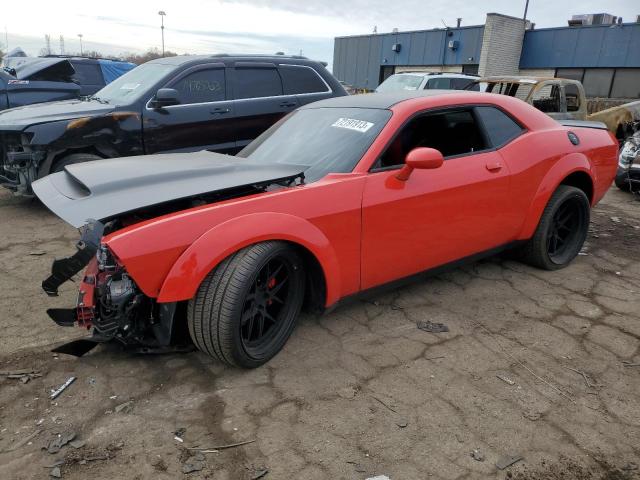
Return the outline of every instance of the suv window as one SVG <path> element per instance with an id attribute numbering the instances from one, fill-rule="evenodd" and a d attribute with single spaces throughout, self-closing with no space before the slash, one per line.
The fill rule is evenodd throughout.
<path id="1" fill-rule="evenodd" d="M 469 86 L 476 80 L 467 78 L 452 78 L 451 81 L 452 88 L 458 90 L 466 90 L 468 86 L 470 90 L 479 91 L 479 85 Z"/>
<path id="2" fill-rule="evenodd" d="M 441 152 L 445 158 L 457 155 L 461 155 L 483 150 L 487 148 L 480 130 L 475 120 L 471 109 L 466 109 L 426 114 L 414 119 L 402 129 L 376 164 L 375 168 L 384 168 L 404 164 L 406 155 L 413 149 L 419 147 L 435 148 Z"/>
<path id="3" fill-rule="evenodd" d="M 278 71 L 274 68 L 237 68 L 235 72 L 236 73 L 234 86 L 236 99 L 252 98 L 256 98 L 274 96 L 279 96 L 283 94 L 282 83 Z"/>
<path id="4" fill-rule="evenodd" d="M 221 101 L 226 99 L 225 88 L 225 70 L 222 68 L 214 68 L 194 71 L 173 83 L 170 87 L 178 90 L 178 99 L 181 104 L 205 103 L 210 102 Z"/>
<path id="5" fill-rule="evenodd" d="M 326 84 L 314 69 L 304 66 L 294 66 L 280 65 L 280 72 L 284 91 L 284 95 L 327 92 L 329 90 Z"/>
<path id="6" fill-rule="evenodd" d="M 81 85 L 104 85 L 104 79 L 100 68 L 98 64 L 79 62 L 72 62 L 75 73 L 72 78 Z"/>
<path id="7" fill-rule="evenodd" d="M 574 112 L 580 110 L 580 94 L 577 86 L 573 84 L 566 84 L 565 87 L 565 95 L 567 107 L 567 112 Z"/>
<path id="8" fill-rule="evenodd" d="M 447 78 L 432 78 L 428 80 L 426 86 L 425 84 L 425 89 L 451 89 L 451 79 Z"/>
<path id="9" fill-rule="evenodd" d="M 522 133 L 523 128 L 510 117 L 499 109 L 486 106 L 488 107 L 477 107 L 476 110 L 478 116 L 483 125 L 486 132 L 493 147 L 499 147 L 505 144 Z"/>

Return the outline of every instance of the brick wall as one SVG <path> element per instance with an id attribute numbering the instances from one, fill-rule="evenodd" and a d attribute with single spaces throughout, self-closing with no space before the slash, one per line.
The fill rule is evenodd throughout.
<path id="1" fill-rule="evenodd" d="M 519 65 L 525 30 L 525 23 L 522 19 L 494 13 L 489 13 L 486 18 L 479 64 L 479 76 L 506 75 L 517 75 L 519 71 Z"/>

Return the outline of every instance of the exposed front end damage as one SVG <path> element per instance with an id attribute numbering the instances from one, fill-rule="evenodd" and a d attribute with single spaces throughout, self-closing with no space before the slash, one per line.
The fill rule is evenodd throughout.
<path id="1" fill-rule="evenodd" d="M 0 132 L 0 185 L 10 190 L 17 195 L 29 195 L 30 192 L 29 185 L 38 178 L 39 167 L 46 158 L 46 152 L 39 150 L 34 150 L 30 144 L 30 134 L 19 132 Z"/>
<path id="2" fill-rule="evenodd" d="M 59 287 L 83 271 L 75 307 L 68 309 L 49 309 L 47 313 L 59 326 L 78 326 L 91 331 L 92 337 L 59 347 L 56 351 L 80 356 L 101 342 L 116 340 L 122 344 L 151 352 L 176 351 L 192 348 L 186 327 L 184 303 L 161 303 L 143 292 L 123 261 L 109 248 L 109 235 L 125 228 L 136 228 L 136 224 L 152 218 L 226 200 L 294 186 L 305 177 L 301 165 L 283 165 L 269 166 L 252 164 L 245 160 L 208 152 L 106 160 L 89 164 L 73 165 L 34 183 L 34 191 L 41 201 L 55 213 L 70 224 L 80 228 L 81 238 L 73 255 L 53 262 L 51 275 L 41 283 L 48 296 L 57 296 Z M 91 211 L 99 220 L 85 220 Z"/>

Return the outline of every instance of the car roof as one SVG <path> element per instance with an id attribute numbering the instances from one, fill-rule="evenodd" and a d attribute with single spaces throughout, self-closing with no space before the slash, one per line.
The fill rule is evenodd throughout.
<path id="1" fill-rule="evenodd" d="M 463 78 L 476 79 L 480 76 L 461 73 L 453 72 L 440 72 L 418 71 L 404 71 L 396 73 L 391 76 L 400 75 L 407 75 L 438 78 L 440 77 L 447 78 Z"/>
<path id="2" fill-rule="evenodd" d="M 399 103 L 418 98 L 448 95 L 469 95 L 478 94 L 478 92 L 459 90 L 434 90 L 403 91 L 384 93 L 374 93 L 337 97 L 323 100 L 301 107 L 301 109 L 320 108 L 367 108 L 388 109 Z"/>
<path id="3" fill-rule="evenodd" d="M 256 54 L 246 55 L 215 54 L 211 55 L 182 55 L 160 58 L 152 60 L 146 63 L 155 63 L 173 65 L 183 65 L 191 63 L 197 64 L 206 61 L 216 61 L 226 63 L 236 61 L 272 61 L 275 63 L 290 63 L 303 64 L 318 63 L 303 56 L 291 55 L 266 55 Z"/>

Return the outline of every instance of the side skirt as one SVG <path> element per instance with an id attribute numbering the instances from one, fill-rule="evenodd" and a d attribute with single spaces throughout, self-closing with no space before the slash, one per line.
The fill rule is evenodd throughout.
<path id="1" fill-rule="evenodd" d="M 527 242 L 520 240 L 518 241 L 510 242 L 501 246 L 477 253 L 452 262 L 428 269 L 409 276 L 367 289 L 347 296 L 342 298 L 332 305 L 324 309 L 323 313 L 326 314 L 330 313 L 340 306 L 347 305 L 359 300 L 366 299 L 384 294 L 412 283 L 429 278 L 454 269 L 467 264 L 476 262 L 482 259 L 494 256 L 502 252 L 516 247 Z"/>

